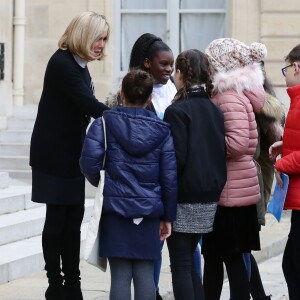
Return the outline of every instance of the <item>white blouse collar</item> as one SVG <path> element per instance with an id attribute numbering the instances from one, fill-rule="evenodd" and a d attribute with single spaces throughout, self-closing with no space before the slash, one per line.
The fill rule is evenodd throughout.
<path id="1" fill-rule="evenodd" d="M 87 65 L 88 61 L 86 61 L 86 60 L 82 58 L 77 55 L 73 54 L 73 56 L 76 61 L 80 67 L 85 68 Z"/>

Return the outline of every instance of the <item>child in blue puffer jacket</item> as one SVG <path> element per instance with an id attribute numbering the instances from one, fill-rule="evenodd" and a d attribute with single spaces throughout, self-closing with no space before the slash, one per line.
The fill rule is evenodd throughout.
<path id="1" fill-rule="evenodd" d="M 96 119 L 90 127 L 85 140 L 80 161 L 81 170 L 92 185 L 97 186 L 100 178 L 99 172 L 103 167 L 103 160 L 105 154 L 105 177 L 103 209 L 100 224 L 100 257 L 108 257 L 111 273 L 110 299 L 131 300 L 131 283 L 133 279 L 135 299 L 151 300 L 155 299 L 155 288 L 153 278 L 154 259 L 159 258 L 161 249 L 160 241 L 165 239 L 171 234 L 171 222 L 175 221 L 177 198 L 177 170 L 175 153 L 169 125 L 158 118 L 156 114 L 144 108 L 151 102 L 151 95 L 153 88 L 153 78 L 148 73 L 140 70 L 135 70 L 130 72 L 124 77 L 120 94 L 124 105 L 105 112 L 102 117 L 105 119 L 107 148 L 105 152 L 105 140 L 102 119 Z"/>

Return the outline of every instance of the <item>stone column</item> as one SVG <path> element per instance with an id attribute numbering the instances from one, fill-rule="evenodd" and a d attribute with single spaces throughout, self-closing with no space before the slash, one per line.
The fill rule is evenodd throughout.
<path id="1" fill-rule="evenodd" d="M 25 0 L 14 0 L 15 8 L 15 14 L 13 19 L 14 31 L 14 39 L 13 62 L 13 101 L 14 105 L 19 106 L 23 106 L 24 96 L 24 55 L 25 33 Z"/>

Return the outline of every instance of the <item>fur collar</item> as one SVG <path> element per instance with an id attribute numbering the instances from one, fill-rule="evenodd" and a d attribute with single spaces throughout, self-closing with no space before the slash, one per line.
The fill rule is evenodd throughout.
<path id="1" fill-rule="evenodd" d="M 221 93 L 227 90 L 234 90 L 239 93 L 241 93 L 246 90 L 246 91 L 250 91 L 255 88 L 263 85 L 264 78 L 263 73 L 259 64 L 246 65 L 247 66 L 230 71 L 226 72 L 218 72 L 215 74 L 213 82 L 214 88 L 213 93 Z"/>
<path id="2" fill-rule="evenodd" d="M 271 95 L 267 93 L 266 92 L 266 96 L 264 105 L 260 113 L 265 115 L 268 117 L 270 117 L 280 121 L 284 119 L 285 113 L 283 106 L 278 99 Z"/>

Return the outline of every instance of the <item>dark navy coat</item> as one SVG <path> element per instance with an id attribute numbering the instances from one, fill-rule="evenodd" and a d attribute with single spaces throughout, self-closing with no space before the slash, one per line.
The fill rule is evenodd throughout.
<path id="1" fill-rule="evenodd" d="M 89 129 L 84 143 L 80 163 L 81 170 L 92 185 L 97 186 L 100 178 L 99 172 L 103 167 L 105 171 L 104 200 L 101 220 L 100 251 L 101 256 L 114 257 L 122 257 L 140 259 L 158 259 L 160 252 L 159 229 L 159 220 L 174 221 L 176 217 L 177 193 L 177 168 L 173 140 L 171 136 L 169 125 L 158 119 L 154 113 L 141 108 L 126 108 L 122 107 L 106 111 L 103 115 L 105 122 L 107 147 L 104 167 L 103 163 L 105 152 L 104 135 L 102 119 L 96 119 Z M 133 224 L 133 218 L 140 218 L 144 219 L 139 225 Z"/>
<path id="2" fill-rule="evenodd" d="M 30 148 L 30 165 L 32 168 L 32 201 L 42 203 L 61 205 L 83 205 L 85 198 L 85 179 L 80 170 L 79 163 L 82 147 L 90 117 L 97 118 L 102 116 L 102 112 L 109 108 L 96 99 L 91 88 L 91 78 L 87 65 L 84 69 L 78 64 L 70 51 L 66 50 L 58 49 L 52 56 L 49 61 L 45 73 L 43 89 L 32 134 Z"/>

